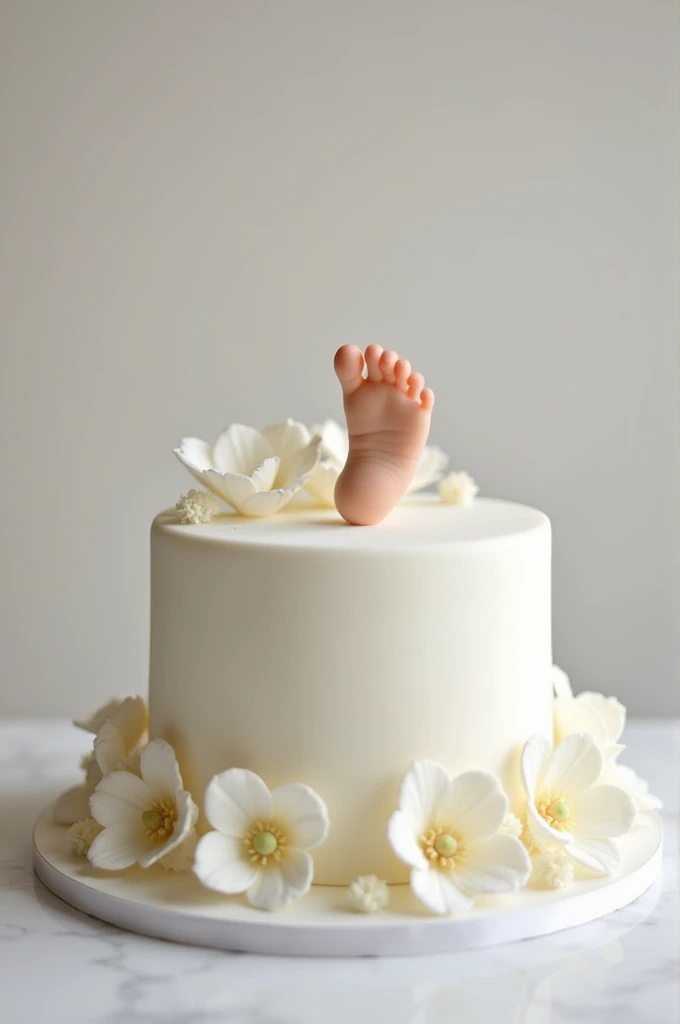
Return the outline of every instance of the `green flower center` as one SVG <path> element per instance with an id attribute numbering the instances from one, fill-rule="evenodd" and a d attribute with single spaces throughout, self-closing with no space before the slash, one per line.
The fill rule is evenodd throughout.
<path id="1" fill-rule="evenodd" d="M 447 833 L 438 835 L 434 841 L 434 848 L 439 855 L 445 857 L 451 857 L 456 852 L 458 845 L 457 841 L 454 836 Z"/>
<path id="2" fill-rule="evenodd" d="M 161 815 L 158 811 L 152 809 L 142 812 L 142 820 L 145 827 L 150 831 L 155 832 L 159 829 L 163 822 L 163 819 Z"/>
<path id="3" fill-rule="evenodd" d="M 252 848 L 261 856 L 267 857 L 271 855 L 276 851 L 278 844 L 277 838 L 271 831 L 260 831 L 253 836 L 252 841 Z"/>
<path id="4" fill-rule="evenodd" d="M 551 802 L 547 810 L 550 817 L 559 822 L 564 822 L 568 820 L 570 816 L 570 808 L 566 801 L 562 799 L 556 799 Z"/>

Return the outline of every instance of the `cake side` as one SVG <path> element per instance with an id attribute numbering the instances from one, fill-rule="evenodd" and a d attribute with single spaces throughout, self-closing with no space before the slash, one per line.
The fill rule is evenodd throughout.
<path id="1" fill-rule="evenodd" d="M 331 513 L 296 511 L 263 522 L 225 516 L 206 527 L 180 527 L 165 515 L 152 528 L 150 700 L 151 736 L 168 740 L 175 749 L 187 786 L 200 799 L 211 776 L 234 765 L 259 773 L 271 788 L 286 782 L 305 782 L 325 798 L 331 821 L 330 838 L 314 853 L 316 882 L 345 885 L 357 875 L 375 872 L 393 883 L 409 877 L 384 840 L 402 774 L 415 758 L 438 760 L 453 774 L 479 768 L 499 776 L 512 802 L 520 801 L 518 758 L 528 734 L 552 734 L 550 606 L 550 525 L 543 513 L 510 503 L 481 500 L 462 510 L 421 499 L 401 505 L 379 529 L 352 529 Z"/>

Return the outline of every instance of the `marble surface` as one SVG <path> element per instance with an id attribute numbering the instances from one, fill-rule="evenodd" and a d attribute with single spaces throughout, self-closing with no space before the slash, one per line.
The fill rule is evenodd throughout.
<path id="1" fill-rule="evenodd" d="M 663 878 L 636 903 L 596 923 L 548 937 L 479 951 L 427 958 L 367 959 L 353 961 L 255 957 L 180 946 L 123 933 L 75 911 L 55 897 L 32 875 L 31 834 L 34 819 L 56 794 L 78 779 L 77 760 L 87 747 L 87 736 L 61 722 L 0 722 L 0 1018 L 4 1024 L 180 1024 L 406 1024 L 566 1024 L 577 1020 L 581 1024 L 678 1024 L 680 1020 L 678 849 L 680 725 L 670 722 L 632 722 L 626 731 L 627 750 L 623 757 L 649 780 L 651 788 L 664 799 L 665 851 Z"/>

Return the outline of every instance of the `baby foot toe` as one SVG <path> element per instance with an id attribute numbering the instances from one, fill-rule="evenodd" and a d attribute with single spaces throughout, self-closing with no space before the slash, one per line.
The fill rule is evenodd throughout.
<path id="1" fill-rule="evenodd" d="M 428 388 L 424 388 L 421 394 L 421 408 L 426 411 L 431 411 L 433 407 L 435 398 L 433 391 Z"/>
<path id="2" fill-rule="evenodd" d="M 334 366 L 335 372 L 341 384 L 344 395 L 351 395 L 361 384 L 363 379 L 364 363 L 364 355 L 356 345 L 343 345 L 336 353 L 334 360 Z"/>
<path id="3" fill-rule="evenodd" d="M 412 373 L 409 377 L 407 382 L 408 388 L 408 397 L 419 402 L 424 385 L 424 378 L 422 374 L 418 373 Z"/>
<path id="4" fill-rule="evenodd" d="M 394 371 L 395 377 L 395 383 L 396 387 L 403 391 L 407 391 L 407 382 L 411 372 L 411 366 L 408 360 L 398 359 L 395 365 Z"/>
<path id="5" fill-rule="evenodd" d="M 380 358 L 379 367 L 384 381 L 391 384 L 395 383 L 394 369 L 398 358 L 397 353 L 391 350 L 385 350 Z"/>
<path id="6" fill-rule="evenodd" d="M 382 381 L 382 375 L 379 364 L 383 351 L 381 346 L 374 344 L 370 344 L 366 349 L 365 355 L 368 374 L 368 379 L 374 382 L 378 382 Z"/>

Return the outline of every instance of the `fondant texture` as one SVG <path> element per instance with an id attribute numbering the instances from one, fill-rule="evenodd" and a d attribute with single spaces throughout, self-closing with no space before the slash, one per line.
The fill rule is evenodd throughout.
<path id="1" fill-rule="evenodd" d="M 272 788 L 288 782 L 304 782 L 324 798 L 332 827 L 324 845 L 314 852 L 316 883 L 347 885 L 359 875 L 376 874 L 390 882 L 406 882 L 409 869 L 398 861 L 385 841 L 387 821 L 397 803 L 400 779 L 414 758 L 440 761 L 452 776 L 479 769 L 498 775 L 513 805 L 520 805 L 519 755 L 528 735 L 552 736 L 550 523 L 540 511 L 508 502 L 480 498 L 468 507 L 445 506 L 434 497 L 407 499 L 380 526 L 359 528 L 346 525 L 334 510 L 286 510 L 266 521 L 223 515 L 206 524 L 182 525 L 171 511 L 154 520 L 151 542 L 150 734 L 173 744 L 186 786 L 200 805 L 210 777 L 233 766 L 253 770 Z"/>

